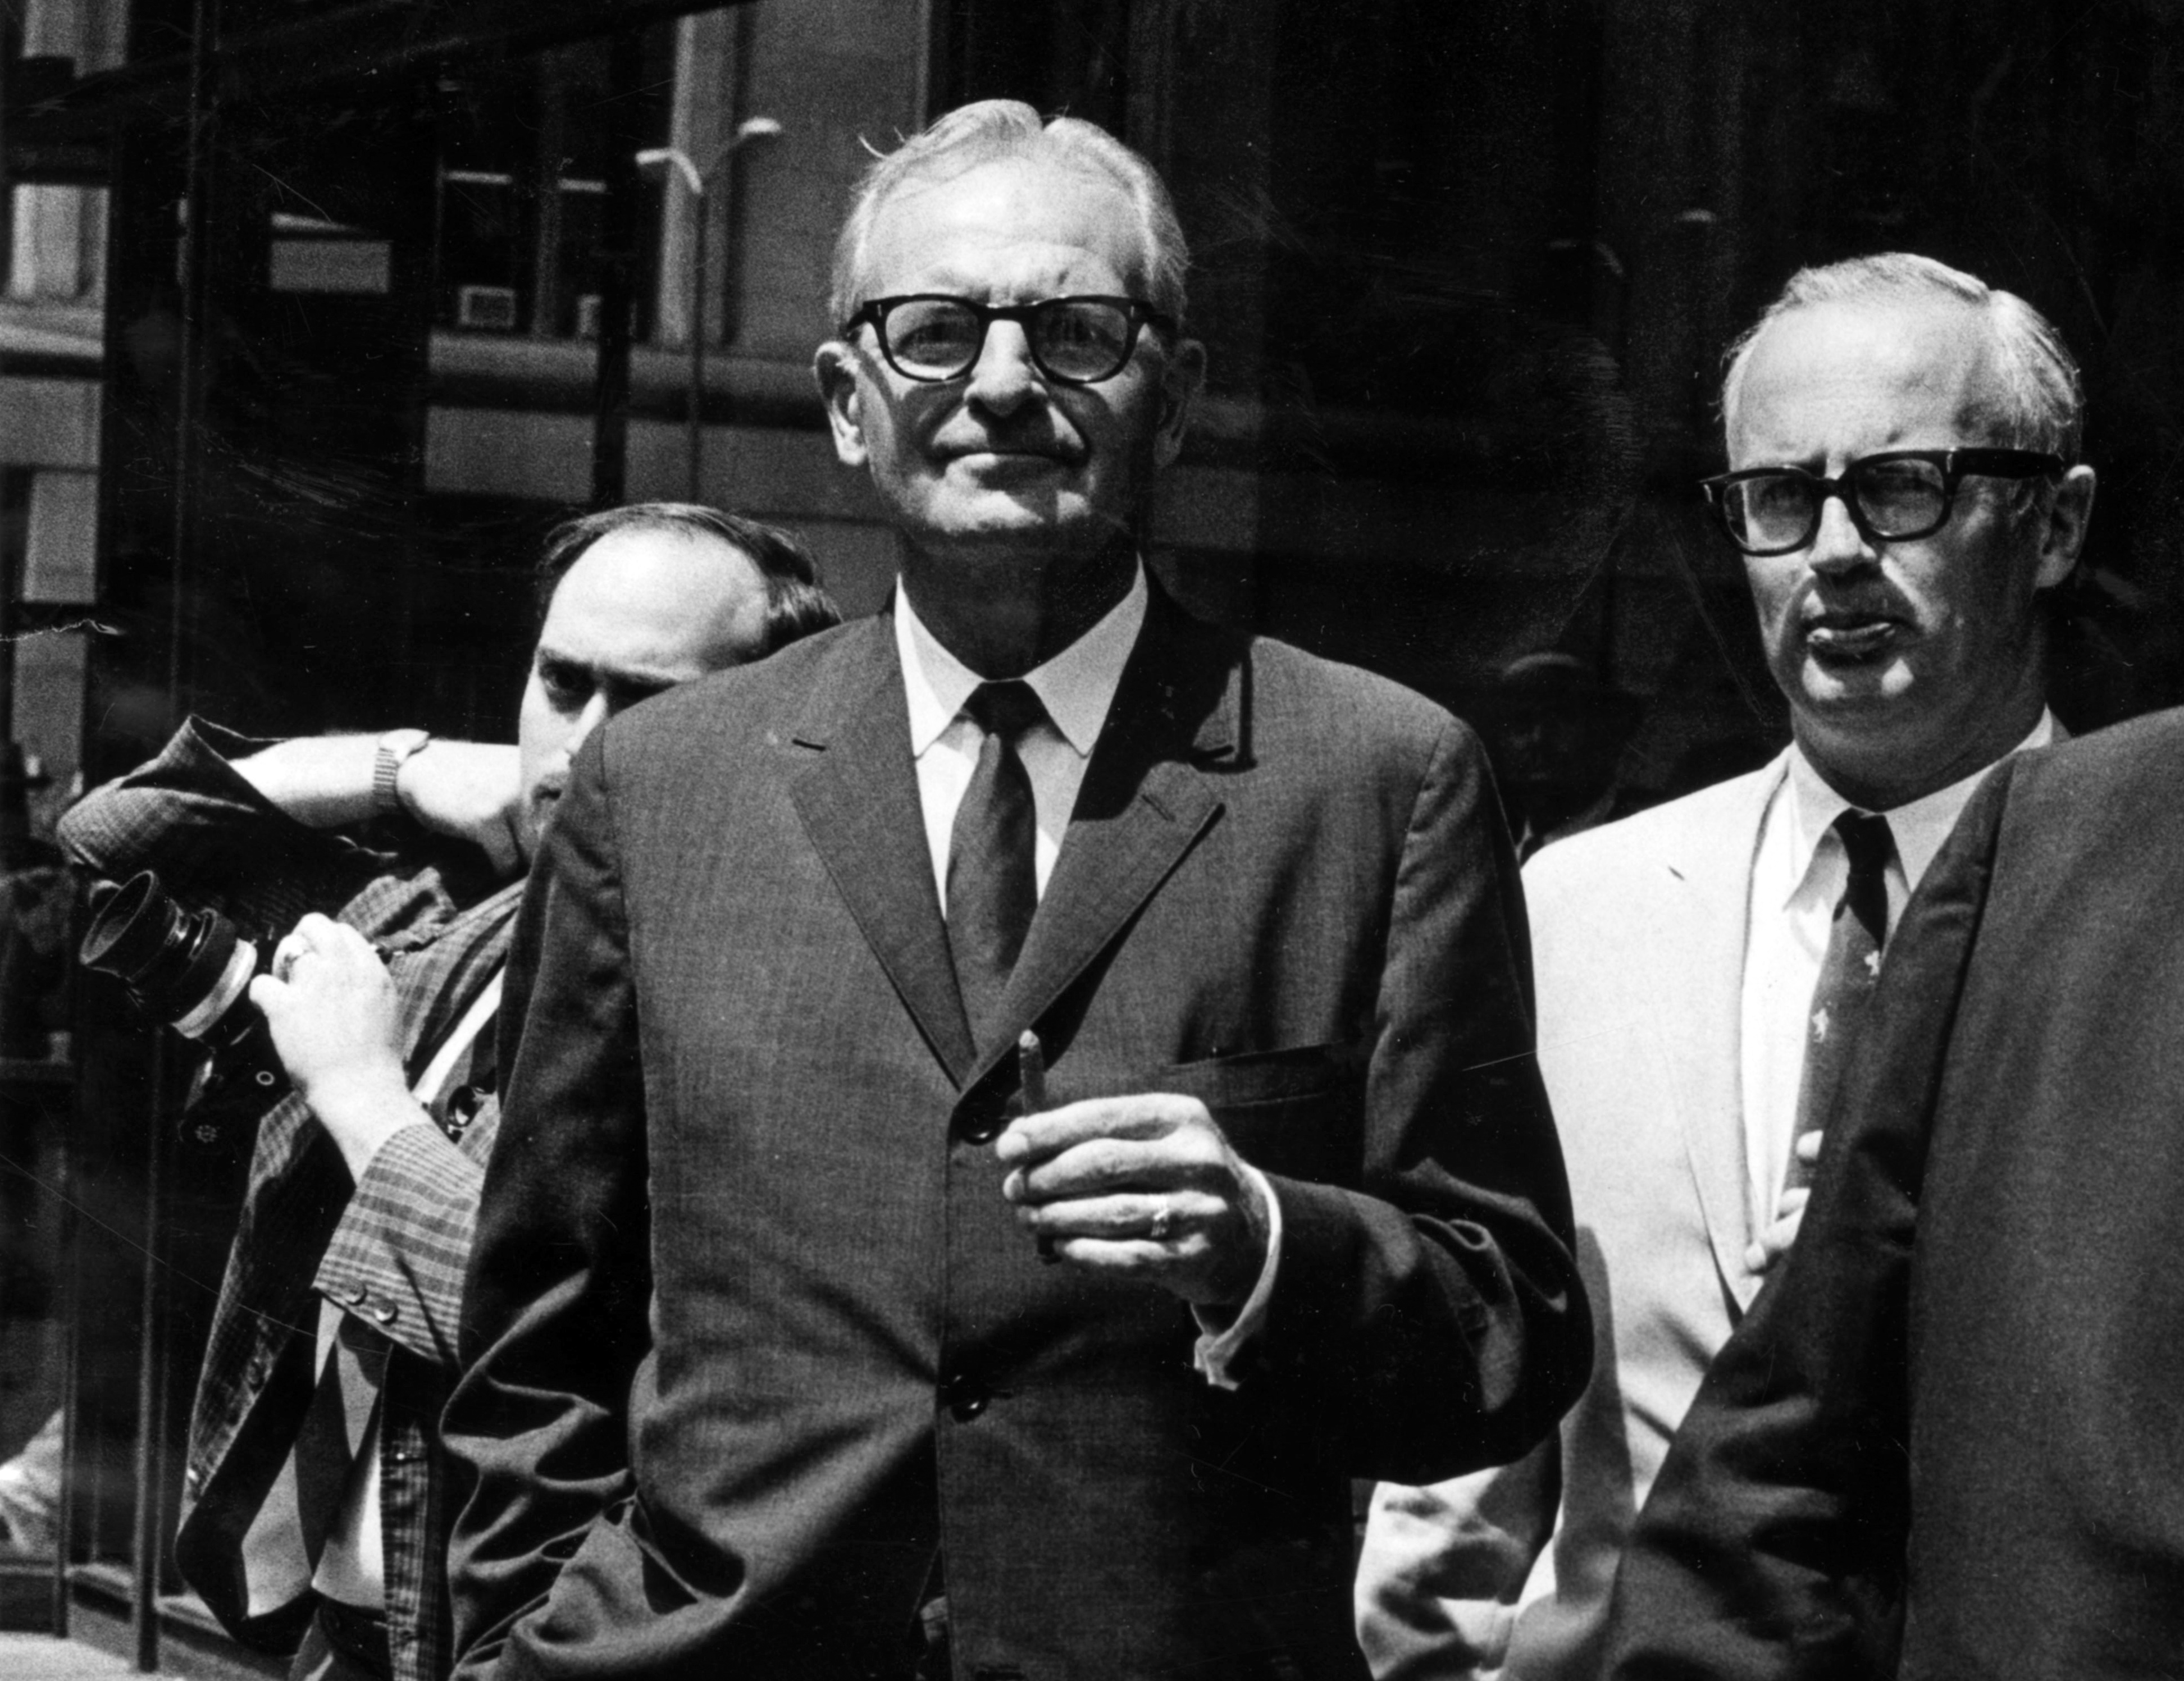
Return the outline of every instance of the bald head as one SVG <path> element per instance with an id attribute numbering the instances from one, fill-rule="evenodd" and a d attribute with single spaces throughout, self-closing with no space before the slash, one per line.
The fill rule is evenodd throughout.
<path id="1" fill-rule="evenodd" d="M 519 714 L 519 744 L 523 790 L 522 840 L 531 854 L 562 791 L 571 758 L 594 727 L 616 711 L 673 685 L 762 656 L 769 646 L 766 580 L 752 558 L 719 537 L 688 529 L 634 526 L 608 532 L 583 549 L 555 585 L 537 645 Z"/>

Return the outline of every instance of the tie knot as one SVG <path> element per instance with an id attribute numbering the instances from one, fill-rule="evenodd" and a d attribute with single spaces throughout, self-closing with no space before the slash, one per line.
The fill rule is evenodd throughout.
<path id="1" fill-rule="evenodd" d="M 1886 816 L 1851 810 L 1841 813 L 1833 824 L 1847 856 L 1851 877 L 1855 879 L 1879 877 L 1884 873 L 1894 850 L 1892 833 Z"/>
<path id="2" fill-rule="evenodd" d="M 1034 688 L 1020 680 L 983 682 L 965 702 L 963 710 L 987 733 L 1015 743 L 1047 715 Z"/>

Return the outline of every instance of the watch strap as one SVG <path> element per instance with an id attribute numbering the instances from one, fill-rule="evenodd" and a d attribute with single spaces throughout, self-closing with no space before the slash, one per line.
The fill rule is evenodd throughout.
<path id="1" fill-rule="evenodd" d="M 401 809 L 398 789 L 398 777 L 402 766 L 432 740 L 430 732 L 421 729 L 405 728 L 388 731 L 377 738 L 372 781 L 372 801 L 375 812 L 384 815 L 394 813 Z"/>

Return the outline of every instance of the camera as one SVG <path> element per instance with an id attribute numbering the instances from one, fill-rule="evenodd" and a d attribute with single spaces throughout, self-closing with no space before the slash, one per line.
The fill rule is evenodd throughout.
<path id="1" fill-rule="evenodd" d="M 142 871 L 98 900 L 80 952 L 84 966 L 120 982 L 140 1011 L 203 1045 L 209 1055 L 186 1107 L 181 1131 L 187 1142 L 207 1145 L 218 1144 L 246 1115 L 250 1124 L 287 1090 L 287 1083 L 263 1016 L 247 1001 L 248 984 L 259 968 L 259 951 L 230 919 L 210 909 L 187 911 L 163 888 L 154 873 Z"/>

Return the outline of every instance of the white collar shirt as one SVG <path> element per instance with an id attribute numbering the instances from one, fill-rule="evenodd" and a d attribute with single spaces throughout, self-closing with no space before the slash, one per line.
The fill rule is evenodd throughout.
<path id="1" fill-rule="evenodd" d="M 1806 1021 L 1825 957 L 1835 908 L 1847 882 L 1848 859 L 1831 825 L 1851 804 L 1826 783 L 1798 746 L 1789 749 L 1787 771 L 1770 798 L 1763 819 L 1751 877 L 1741 999 L 1741 1073 L 1750 1210 L 1755 1233 L 1770 1223 L 1786 1179 L 1808 1036 Z M 1990 766 L 1947 787 L 1885 813 L 1895 846 L 1886 875 L 1889 929 L 1892 933 L 1910 897 Z M 2054 738 L 2054 720 L 2045 713 L 2014 752 L 2046 745 Z"/>
<path id="2" fill-rule="evenodd" d="M 1074 642 L 1023 677 L 1045 709 L 1045 717 L 1025 734 L 1017 751 L 1033 789 L 1037 822 L 1034 858 L 1037 890 L 1045 892 L 1090 756 L 1147 614 L 1148 590 L 1141 564 L 1124 598 Z M 944 648 L 920 620 L 899 581 L 893 620 L 908 705 L 911 743 L 932 866 L 944 916 L 949 854 L 954 821 L 976 766 L 984 732 L 961 708 L 983 680 Z"/>

